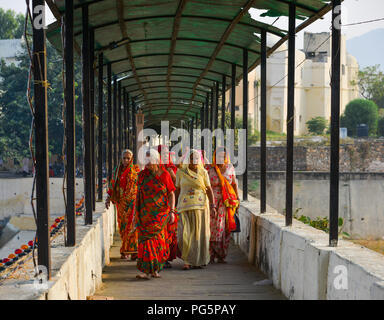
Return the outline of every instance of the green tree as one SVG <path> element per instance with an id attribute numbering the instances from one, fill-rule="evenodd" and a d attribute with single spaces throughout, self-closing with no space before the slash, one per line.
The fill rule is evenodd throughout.
<path id="1" fill-rule="evenodd" d="M 374 66 L 370 66 L 366 67 L 362 70 L 359 71 L 357 84 L 358 84 L 361 94 L 365 99 L 374 101 L 380 108 L 384 108 L 384 73 L 380 69 L 380 65 L 376 65 Z"/>
<path id="2" fill-rule="evenodd" d="M 327 120 L 323 117 L 319 116 L 314 118 L 313 118 L 306 122 L 307 127 L 309 132 L 313 134 L 320 135 L 322 135 L 327 126 Z"/>
<path id="3" fill-rule="evenodd" d="M 340 123 L 341 127 L 346 127 L 348 130 L 348 136 L 352 137 L 357 135 L 357 126 L 360 124 L 367 124 L 369 129 L 369 134 L 373 135 L 377 133 L 378 119 L 378 107 L 373 101 L 362 99 L 355 99 L 349 103 L 346 107 L 344 114 L 340 117 Z"/>
<path id="4" fill-rule="evenodd" d="M 252 120 L 248 118 L 248 123 L 247 127 L 248 133 L 248 141 L 249 145 L 252 145 L 256 143 L 259 139 L 259 135 L 257 131 L 256 130 L 252 130 Z M 243 120 L 236 116 L 235 121 L 235 144 L 237 147 L 238 143 L 238 129 L 242 129 L 243 127 Z M 225 127 L 227 128 L 231 128 L 231 114 L 230 112 L 226 112 L 225 117 Z M 220 122 L 220 117 L 219 120 Z"/>
<path id="5" fill-rule="evenodd" d="M 378 128 L 377 132 L 379 136 L 383 137 L 384 135 L 384 117 L 380 117 L 378 121 Z"/>
<path id="6" fill-rule="evenodd" d="M 19 39 L 21 38 L 23 34 L 24 24 L 24 16 L 21 14 L 16 14 L 13 10 L 9 10 L 5 11 L 4 9 L 0 8 L 0 39 Z"/>

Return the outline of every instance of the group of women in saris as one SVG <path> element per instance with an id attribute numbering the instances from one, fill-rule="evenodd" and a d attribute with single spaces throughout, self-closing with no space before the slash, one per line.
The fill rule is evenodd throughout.
<path id="1" fill-rule="evenodd" d="M 237 229 L 234 216 L 239 205 L 236 178 L 234 168 L 230 163 L 226 149 L 220 148 L 214 154 L 212 164 L 207 163 L 206 159 L 198 150 L 191 150 L 180 165 L 176 166 L 172 163 L 168 150 L 166 146 L 158 146 L 158 150 L 150 149 L 146 155 L 144 169 L 140 171 L 133 163 L 132 151 L 124 150 L 120 163 L 115 170 L 110 182 L 106 204 L 107 209 L 112 201 L 117 208 L 118 225 L 122 242 L 120 253 L 122 259 L 137 260 L 137 267 L 141 273 L 137 275 L 137 279 L 148 279 L 160 277 L 159 272 L 164 268 L 172 267 L 171 262 L 178 257 L 182 259 L 184 263 L 183 269 L 200 268 L 215 262 L 224 263 L 227 256 L 231 232 Z"/>

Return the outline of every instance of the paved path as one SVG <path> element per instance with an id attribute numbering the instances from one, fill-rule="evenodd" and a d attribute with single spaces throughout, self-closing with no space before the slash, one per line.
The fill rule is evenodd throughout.
<path id="1" fill-rule="evenodd" d="M 188 300 L 215 300 L 234 300 L 238 299 L 247 300 L 266 300 L 285 299 L 283 295 L 271 285 L 264 275 L 254 267 L 248 264 L 246 257 L 237 247 L 231 245 L 227 259 L 228 264 L 210 264 L 204 269 L 198 269 L 186 271 L 182 270 L 183 262 L 179 259 L 172 261 L 173 269 L 164 269 L 161 273 L 162 279 L 138 280 L 134 277 L 138 274 L 135 262 L 121 260 L 119 252 L 120 243 L 118 234 L 111 249 L 111 263 L 103 269 L 103 285 L 94 295 L 99 296 L 106 296 L 121 300 L 139 300 L 143 299 L 150 300 L 177 300 L 181 299 Z M 256 286 L 254 282 L 260 282 Z"/>

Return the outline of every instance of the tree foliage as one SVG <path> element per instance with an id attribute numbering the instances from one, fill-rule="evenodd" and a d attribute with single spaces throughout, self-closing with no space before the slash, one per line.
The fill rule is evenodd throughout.
<path id="1" fill-rule="evenodd" d="M 384 73 L 380 69 L 380 65 L 373 66 L 369 66 L 359 71 L 358 76 L 358 83 L 361 95 L 367 100 L 371 100 L 377 104 L 380 108 L 384 108 Z"/>
<path id="2" fill-rule="evenodd" d="M 26 97 L 28 74 L 30 60 L 24 44 L 24 50 L 16 59 L 21 63 L 17 66 L 13 64 L 7 66 L 4 61 L 1 61 L 0 86 L 0 154 L 2 158 L 15 158 L 20 159 L 25 156 L 29 156 L 29 134 L 31 126 L 32 115 Z M 63 101 L 62 68 L 62 58 L 52 46 L 47 41 L 47 79 L 50 85 L 48 92 L 48 132 L 49 154 L 62 154 L 63 136 L 64 132 L 62 115 Z M 76 102 L 76 146 L 77 156 L 81 156 L 82 152 L 82 128 L 81 124 L 82 118 L 81 107 Z M 78 84 L 79 83 L 81 74 L 79 65 L 75 63 L 75 73 L 76 101 L 81 94 Z"/>
<path id="3" fill-rule="evenodd" d="M 9 10 L 5 11 L 4 9 L 0 8 L 0 39 L 19 39 L 22 37 L 24 28 L 24 16 L 21 14 L 16 14 L 13 10 Z"/>
<path id="4" fill-rule="evenodd" d="M 346 127 L 348 130 L 348 136 L 352 137 L 356 136 L 357 132 L 357 126 L 360 124 L 367 124 L 369 129 L 369 134 L 372 135 L 376 134 L 377 130 L 378 122 L 378 106 L 373 101 L 362 99 L 355 99 L 350 102 L 346 107 L 344 114 L 340 117 L 340 123 L 341 127 Z"/>
<path id="5" fill-rule="evenodd" d="M 319 116 L 311 119 L 308 121 L 306 123 L 308 130 L 311 134 L 322 135 L 327 126 L 327 120 L 323 117 Z"/>

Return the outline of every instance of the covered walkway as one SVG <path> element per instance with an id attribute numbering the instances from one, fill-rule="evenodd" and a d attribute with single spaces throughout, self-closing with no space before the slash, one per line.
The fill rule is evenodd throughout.
<path id="1" fill-rule="evenodd" d="M 255 267 L 249 264 L 246 257 L 237 246 L 231 244 L 226 264 L 210 264 L 204 270 L 194 269 L 186 271 L 182 270 L 183 262 L 179 259 L 172 261 L 172 269 L 166 269 L 161 272 L 161 279 L 139 280 L 135 278 L 137 273 L 136 262 L 121 260 L 119 250 L 121 242 L 117 234 L 110 253 L 111 263 L 103 269 L 102 286 L 94 295 L 99 298 L 106 297 L 124 300 L 139 300 L 144 299 L 163 300 L 203 300 L 207 299 L 212 300 L 279 300 L 285 298 L 279 290 L 275 289 L 269 280 Z"/>

